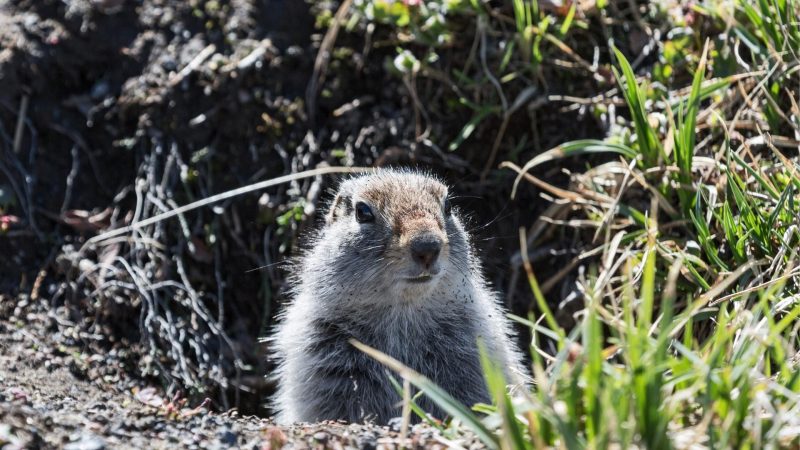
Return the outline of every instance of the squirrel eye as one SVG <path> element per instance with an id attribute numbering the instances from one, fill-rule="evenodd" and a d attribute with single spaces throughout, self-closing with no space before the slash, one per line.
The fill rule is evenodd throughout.
<path id="1" fill-rule="evenodd" d="M 449 199 L 445 199 L 444 204 L 444 213 L 446 217 L 449 217 L 451 214 L 451 203 Z"/>
<path id="2" fill-rule="evenodd" d="M 370 207 L 366 203 L 362 202 L 357 202 L 355 206 L 355 211 L 356 219 L 358 223 L 362 223 L 373 222 L 375 218 L 373 213 Z"/>

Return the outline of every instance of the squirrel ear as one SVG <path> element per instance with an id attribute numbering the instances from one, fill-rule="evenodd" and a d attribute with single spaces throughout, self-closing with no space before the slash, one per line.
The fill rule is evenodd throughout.
<path id="1" fill-rule="evenodd" d="M 336 196 L 331 205 L 328 213 L 326 217 L 326 221 L 328 224 L 332 223 L 342 217 L 347 215 L 349 210 L 353 208 L 350 203 L 350 196 L 340 193 L 336 195 Z"/>

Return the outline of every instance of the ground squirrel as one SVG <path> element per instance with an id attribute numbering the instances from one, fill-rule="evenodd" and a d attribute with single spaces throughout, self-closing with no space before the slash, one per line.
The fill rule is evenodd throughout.
<path id="1" fill-rule="evenodd" d="M 487 286 L 460 217 L 450 206 L 447 187 L 431 176 L 414 171 L 382 170 L 343 181 L 330 207 L 325 224 L 294 269 L 293 298 L 285 310 L 271 339 L 277 362 L 278 390 L 273 404 L 279 423 L 308 422 L 342 419 L 352 422 L 372 421 L 383 424 L 400 414 L 400 397 L 390 382 L 383 366 L 349 344 L 351 337 L 390 355 L 428 377 L 467 406 L 490 401 L 480 366 L 477 339 L 482 338 L 490 356 L 505 368 L 508 377 L 518 377 L 521 355 L 514 347 L 512 329 L 494 293 Z M 416 401 L 423 409 L 442 419 L 443 412 L 424 395 Z"/>

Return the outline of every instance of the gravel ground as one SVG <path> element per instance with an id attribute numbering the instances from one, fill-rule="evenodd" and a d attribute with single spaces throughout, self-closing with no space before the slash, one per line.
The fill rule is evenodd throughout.
<path id="1" fill-rule="evenodd" d="M 239 415 L 237 411 L 218 412 L 207 409 L 208 401 L 193 405 L 179 395 L 171 399 L 165 397 L 162 391 L 128 375 L 117 351 L 104 355 L 82 353 L 82 348 L 60 344 L 61 334 L 45 332 L 51 319 L 44 313 L 30 313 L 22 320 L 0 320 L 0 449 L 61 448 L 72 450 L 94 450 L 106 448 L 201 448 L 218 449 L 237 448 L 260 449 L 287 448 L 372 448 L 387 449 L 400 448 L 402 440 L 398 432 L 387 427 L 329 422 L 279 427 L 266 418 Z M 430 426 L 418 424 L 411 428 L 405 448 L 482 448 L 473 437 L 449 436 Z"/>

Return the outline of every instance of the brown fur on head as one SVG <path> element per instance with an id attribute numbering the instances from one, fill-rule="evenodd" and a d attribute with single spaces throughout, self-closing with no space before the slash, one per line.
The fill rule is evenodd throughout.
<path id="1" fill-rule="evenodd" d="M 459 263 L 449 260 L 454 243 L 461 250 L 467 248 L 466 236 L 457 217 L 450 214 L 447 187 L 435 178 L 423 173 L 395 170 L 382 170 L 375 173 L 348 179 L 341 184 L 327 216 L 327 228 L 330 234 L 347 243 L 351 249 L 340 249 L 344 254 L 351 250 L 350 257 L 366 260 L 385 261 L 397 283 L 415 283 L 420 287 L 428 285 L 427 281 L 434 281 L 441 272 L 452 272 Z M 460 258 L 466 259 L 466 251 L 460 251 Z"/>
<path id="2" fill-rule="evenodd" d="M 405 244 L 412 237 L 424 232 L 432 232 L 445 239 L 445 219 L 448 190 L 446 186 L 432 177 L 412 172 L 387 171 L 345 181 L 340 187 L 327 218 L 329 224 L 337 220 L 352 214 L 356 202 L 363 201 L 380 213 L 391 226 L 392 234 L 399 239 L 401 244 Z"/>

